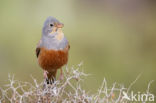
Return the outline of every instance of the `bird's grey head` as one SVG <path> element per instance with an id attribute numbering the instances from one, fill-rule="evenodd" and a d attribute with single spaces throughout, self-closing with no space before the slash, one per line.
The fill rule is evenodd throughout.
<path id="1" fill-rule="evenodd" d="M 46 47 L 48 49 L 52 49 L 57 50 L 62 49 L 66 47 L 68 43 L 67 39 L 64 37 L 64 32 L 63 34 L 62 29 L 64 25 L 55 18 L 53 17 L 48 17 L 44 23 L 43 29 L 42 32 L 42 41 L 40 45 L 41 46 Z"/>
<path id="2" fill-rule="evenodd" d="M 50 16 L 51 17 L 49 17 L 45 20 L 44 25 L 42 31 L 42 35 L 47 36 L 49 35 L 54 36 L 55 33 L 65 25 L 60 22 L 55 18 Z"/>

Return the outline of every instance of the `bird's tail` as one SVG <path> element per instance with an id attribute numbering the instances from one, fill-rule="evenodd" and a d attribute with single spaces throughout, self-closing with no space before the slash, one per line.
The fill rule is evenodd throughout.
<path id="1" fill-rule="evenodd" d="M 46 80 L 47 84 L 53 84 L 56 79 L 56 77 L 57 69 L 54 69 L 54 70 L 47 73 L 47 79 Z"/>

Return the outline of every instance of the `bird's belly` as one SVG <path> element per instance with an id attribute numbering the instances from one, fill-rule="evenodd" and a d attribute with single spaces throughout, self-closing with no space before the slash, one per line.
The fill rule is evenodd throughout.
<path id="1" fill-rule="evenodd" d="M 41 48 L 41 50 L 40 54 L 38 58 L 38 62 L 41 67 L 45 70 L 50 71 L 54 71 L 52 70 L 57 69 L 61 68 L 64 64 L 67 64 L 68 58 L 68 50 L 50 50 L 43 48 Z"/>

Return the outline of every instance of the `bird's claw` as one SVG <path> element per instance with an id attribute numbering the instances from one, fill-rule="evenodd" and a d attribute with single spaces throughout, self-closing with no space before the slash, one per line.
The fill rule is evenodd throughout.
<path id="1" fill-rule="evenodd" d="M 64 78 L 63 72 L 61 67 L 61 69 L 59 79 L 59 80 L 63 80 Z"/>
<path id="2" fill-rule="evenodd" d="M 48 78 L 47 73 L 48 75 L 48 72 L 44 70 L 43 77 L 44 75 L 44 79 L 47 79 Z"/>
<path id="3" fill-rule="evenodd" d="M 64 75 L 62 73 L 59 78 L 59 80 L 63 80 L 64 79 Z"/>

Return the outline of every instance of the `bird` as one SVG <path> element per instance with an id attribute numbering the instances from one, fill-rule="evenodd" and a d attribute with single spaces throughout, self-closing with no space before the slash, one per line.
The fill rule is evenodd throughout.
<path id="1" fill-rule="evenodd" d="M 70 47 L 69 43 L 62 30 L 62 29 L 64 26 L 64 24 L 62 23 L 54 17 L 50 16 L 45 20 L 45 21 L 43 25 L 41 38 L 38 43 L 36 49 L 36 53 L 37 59 L 39 66 L 44 70 L 43 75 L 48 85 L 49 84 L 53 84 L 56 79 L 56 74 L 58 69 L 60 69 L 60 79 L 63 79 L 63 74 L 62 67 L 65 65 L 67 65 L 68 59 L 68 54 Z"/>

